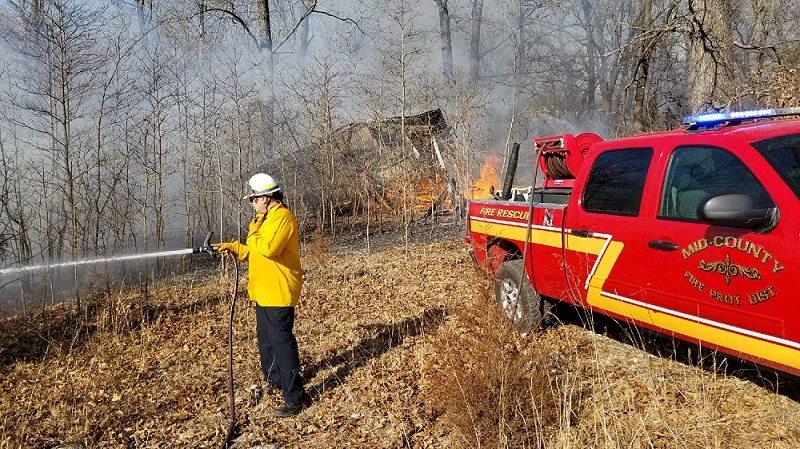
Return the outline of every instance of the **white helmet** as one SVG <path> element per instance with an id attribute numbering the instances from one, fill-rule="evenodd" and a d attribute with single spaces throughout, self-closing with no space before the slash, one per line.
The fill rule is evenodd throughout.
<path id="1" fill-rule="evenodd" d="M 263 173 L 257 173 L 249 179 L 248 184 L 252 192 L 242 199 L 248 199 L 260 196 L 270 195 L 281 190 L 282 186 L 270 175 Z"/>

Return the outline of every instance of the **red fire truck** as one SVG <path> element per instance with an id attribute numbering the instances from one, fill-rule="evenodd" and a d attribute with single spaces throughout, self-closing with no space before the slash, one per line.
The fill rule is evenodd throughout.
<path id="1" fill-rule="evenodd" d="M 681 129 L 604 141 L 592 133 L 534 138 L 537 164 L 544 176 L 540 186 L 525 193 L 512 189 L 514 164 L 508 166 L 502 192 L 490 199 L 470 201 L 468 220 L 469 242 L 476 262 L 494 275 L 497 300 L 514 324 L 526 332 L 538 326 L 548 303 L 561 301 L 675 337 L 800 375 L 800 311 L 798 243 L 800 239 L 800 121 L 773 117 L 800 114 L 800 107 L 754 111 L 724 112 L 688 117 Z"/>

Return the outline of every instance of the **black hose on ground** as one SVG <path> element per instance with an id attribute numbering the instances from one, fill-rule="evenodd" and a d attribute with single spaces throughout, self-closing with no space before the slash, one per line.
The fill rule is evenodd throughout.
<path id="1" fill-rule="evenodd" d="M 230 407 L 230 421 L 220 449 L 228 449 L 230 441 L 234 433 L 236 425 L 236 413 L 234 389 L 233 364 L 233 321 L 236 303 L 238 295 L 239 273 L 239 267 L 238 262 L 233 254 L 228 253 L 234 268 L 234 281 L 231 293 L 231 300 L 228 321 L 228 384 Z"/>

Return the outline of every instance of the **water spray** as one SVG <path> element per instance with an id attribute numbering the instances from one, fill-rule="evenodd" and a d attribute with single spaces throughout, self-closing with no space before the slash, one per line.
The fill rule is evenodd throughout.
<path id="1" fill-rule="evenodd" d="M 215 255 L 217 251 L 210 242 L 214 232 L 209 232 L 206 237 L 202 245 L 198 247 L 174 250 L 162 251 L 110 257 L 88 259 L 49 264 L 42 264 L 0 269 L 0 275 L 6 275 L 22 273 L 47 269 L 54 269 L 102 263 L 107 263 L 132 260 L 195 254 L 204 253 Z"/>

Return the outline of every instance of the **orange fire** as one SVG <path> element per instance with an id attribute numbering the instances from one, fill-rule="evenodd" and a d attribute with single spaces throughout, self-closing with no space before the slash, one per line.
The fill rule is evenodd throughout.
<path id="1" fill-rule="evenodd" d="M 486 158 L 480 170 L 480 175 L 478 179 L 471 188 L 468 196 L 473 199 L 483 199 L 491 197 L 490 189 L 492 188 L 496 189 L 500 187 L 500 176 L 498 168 L 500 157 L 499 155 L 493 154 Z"/>
<path id="2" fill-rule="evenodd" d="M 416 186 L 417 197 L 415 206 L 416 210 L 421 212 L 429 209 L 438 198 L 440 193 L 444 187 L 443 183 L 430 180 L 424 180 Z"/>

